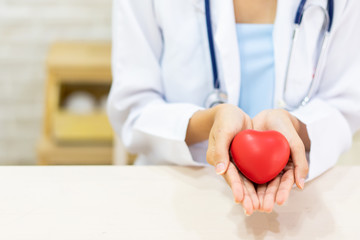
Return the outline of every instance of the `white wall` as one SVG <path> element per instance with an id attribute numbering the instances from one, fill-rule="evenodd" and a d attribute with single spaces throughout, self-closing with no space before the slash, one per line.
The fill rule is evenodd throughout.
<path id="1" fill-rule="evenodd" d="M 64 40 L 111 40 L 111 0 L 0 0 L 0 164 L 34 164 L 36 160 L 35 146 L 41 131 L 46 71 L 45 66 L 45 60 L 50 44 L 55 41 Z"/>

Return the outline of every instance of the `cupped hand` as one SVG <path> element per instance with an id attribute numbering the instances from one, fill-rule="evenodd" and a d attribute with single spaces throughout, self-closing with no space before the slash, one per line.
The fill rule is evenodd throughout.
<path id="1" fill-rule="evenodd" d="M 251 118 L 236 106 L 228 104 L 221 104 L 214 108 L 215 112 L 213 124 L 210 131 L 207 155 L 207 162 L 215 167 L 216 173 L 223 176 L 232 190 L 235 202 L 242 204 L 245 211 L 245 214 L 250 215 L 259 208 L 259 202 L 257 193 L 253 183 L 241 175 L 235 166 L 230 160 L 229 151 L 231 143 L 236 134 L 241 131 L 247 129 L 252 129 L 252 123 Z"/>
<path id="2" fill-rule="evenodd" d="M 275 204 L 282 205 L 287 199 L 294 183 L 302 190 L 304 187 L 305 179 L 309 171 L 305 151 L 305 147 L 304 142 L 310 142 L 307 140 L 302 140 L 299 135 L 299 129 L 302 129 L 301 124 L 298 120 L 287 111 L 279 109 L 273 110 L 265 110 L 254 117 L 252 121 L 254 130 L 262 131 L 273 130 L 280 132 L 286 137 L 289 143 L 291 155 L 288 163 L 282 173 L 268 183 L 257 186 L 257 194 L 260 204 L 259 211 L 271 212 Z"/>

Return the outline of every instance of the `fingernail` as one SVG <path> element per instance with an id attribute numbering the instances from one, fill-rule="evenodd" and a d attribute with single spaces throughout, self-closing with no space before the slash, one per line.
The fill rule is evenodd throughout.
<path id="1" fill-rule="evenodd" d="M 244 214 L 247 216 L 250 216 L 250 213 L 249 215 L 245 209 L 242 210 L 244 210 Z"/>
<path id="2" fill-rule="evenodd" d="M 302 177 L 299 181 L 300 188 L 303 189 L 304 189 L 305 181 L 304 177 L 303 179 Z"/>
<path id="3" fill-rule="evenodd" d="M 218 175 L 223 174 L 225 171 L 225 164 L 221 162 L 217 164 L 215 170 Z"/>

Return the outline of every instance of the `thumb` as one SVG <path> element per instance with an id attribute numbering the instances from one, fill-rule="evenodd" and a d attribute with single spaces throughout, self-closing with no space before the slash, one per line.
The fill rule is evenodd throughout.
<path id="1" fill-rule="evenodd" d="M 305 180 L 308 174 L 309 170 L 307 159 L 306 160 L 305 148 L 301 140 L 299 140 L 299 142 L 291 148 L 291 156 L 294 164 L 295 172 L 295 182 L 299 189 L 304 189 L 305 181 Z"/>
<path id="2" fill-rule="evenodd" d="M 233 134 L 227 133 L 223 130 L 219 129 L 215 129 L 210 132 L 208 147 L 207 154 L 206 153 L 207 162 L 212 165 L 215 166 L 215 170 L 217 174 L 222 175 L 226 172 L 229 166 L 230 161 L 229 154 L 229 150 L 231 142 L 233 138 Z"/>

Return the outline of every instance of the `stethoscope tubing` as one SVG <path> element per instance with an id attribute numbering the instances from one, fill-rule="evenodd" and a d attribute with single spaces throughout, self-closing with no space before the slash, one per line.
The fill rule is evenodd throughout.
<path id="1" fill-rule="evenodd" d="M 334 4 L 334 0 L 328 0 L 327 9 L 324 8 L 318 5 L 314 5 L 306 6 L 307 0 L 301 0 L 297 9 L 294 21 L 294 29 L 286 69 L 282 100 L 279 106 L 289 110 L 297 108 L 297 107 L 306 105 L 310 100 L 315 86 L 314 82 L 319 76 L 319 69 L 323 63 L 324 53 L 326 49 L 331 29 L 333 24 Z M 310 7 L 319 7 L 323 11 L 325 18 L 324 24 L 325 32 L 322 40 L 320 52 L 315 67 L 315 71 L 309 87 L 304 97 L 299 104 L 291 105 L 287 103 L 285 94 L 288 86 L 289 71 L 294 50 L 294 46 L 297 40 L 297 37 L 304 14 Z M 213 36 L 213 31 L 211 19 L 211 13 L 210 0 L 205 0 L 205 10 L 207 31 L 209 48 L 211 60 L 213 80 L 213 92 L 208 97 L 205 102 L 206 107 L 213 106 L 220 103 L 223 103 L 224 99 L 227 99 L 227 95 L 220 90 L 220 84 L 217 65 L 215 48 Z M 214 100 L 214 104 L 210 102 Z"/>
<path id="2" fill-rule="evenodd" d="M 212 67 L 213 77 L 213 81 L 214 89 L 219 89 L 220 87 L 220 83 L 218 77 L 218 73 L 216 57 L 214 42 L 213 35 L 213 31 L 211 19 L 213 19 L 211 17 L 210 0 L 205 0 L 205 5 L 206 23 L 207 29 L 208 41 L 210 53 Z"/>

